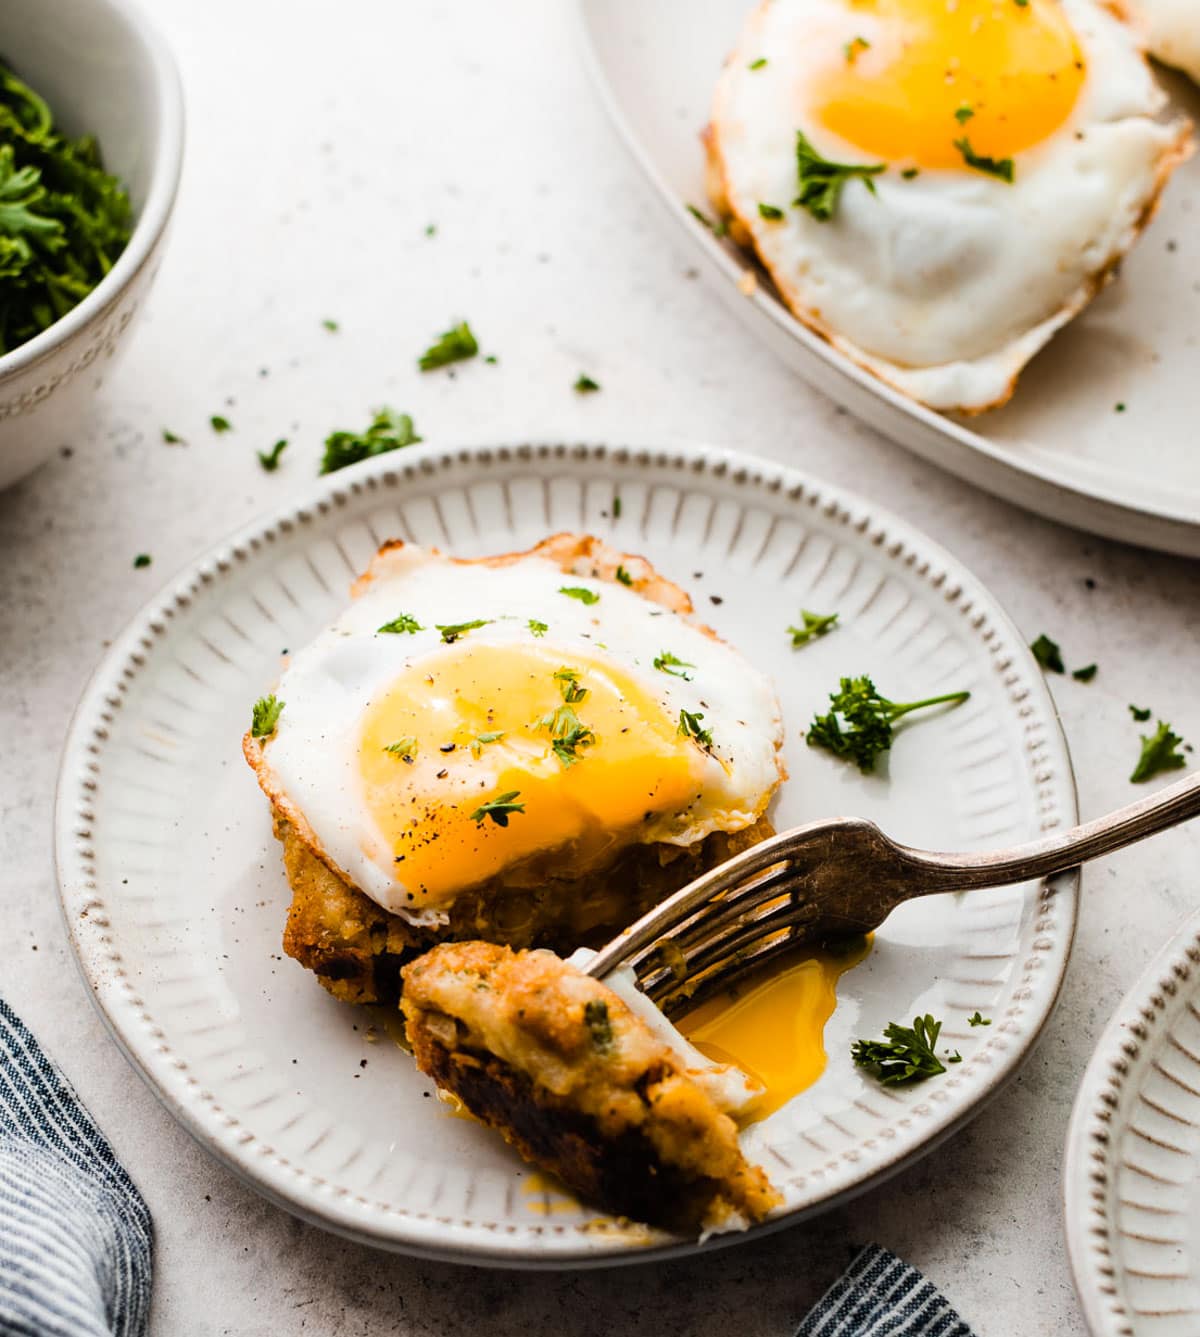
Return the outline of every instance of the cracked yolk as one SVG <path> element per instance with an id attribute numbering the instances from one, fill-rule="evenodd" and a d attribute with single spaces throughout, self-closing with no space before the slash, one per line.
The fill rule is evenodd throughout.
<path id="1" fill-rule="evenodd" d="M 1053 0 L 902 0 L 846 0 L 845 44 L 831 51 L 825 73 L 807 93 L 809 109 L 825 127 L 872 156 L 890 162 L 904 161 L 931 168 L 963 168 L 966 155 L 954 141 L 966 139 L 973 155 L 1003 159 L 1045 140 L 1068 119 L 1086 76 L 1083 55 L 1061 6 Z"/>
<path id="2" fill-rule="evenodd" d="M 752 1118 L 763 1119 L 810 1086 L 822 1075 L 827 1061 L 823 1031 L 836 1006 L 836 987 L 841 975 L 863 960 L 870 950 L 870 939 L 857 939 L 840 953 L 827 952 L 798 957 L 768 967 L 732 994 L 722 994 L 707 1000 L 676 1023 L 680 1032 L 707 1057 L 719 1063 L 732 1063 L 764 1085 L 765 1091 L 754 1108 Z"/>
<path id="3" fill-rule="evenodd" d="M 695 744 L 679 735 L 677 722 L 655 696 L 608 659 L 528 644 L 487 645 L 456 644 L 409 667 L 367 708 L 360 737 L 359 766 L 367 807 L 386 846 L 366 853 L 391 870 L 416 905 L 436 903 L 524 861 L 552 851 L 554 872 L 576 877 L 605 862 L 614 848 L 658 818 L 685 830 L 700 796 L 705 757 Z"/>

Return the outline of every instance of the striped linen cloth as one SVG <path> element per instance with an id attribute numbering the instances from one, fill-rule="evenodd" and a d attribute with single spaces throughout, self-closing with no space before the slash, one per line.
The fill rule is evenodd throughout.
<path id="1" fill-rule="evenodd" d="M 802 1322 L 795 1337 L 975 1337 L 970 1328 L 922 1273 L 878 1245 L 865 1246 Z"/>
<path id="2" fill-rule="evenodd" d="M 47 1058 L 28 1029 L 0 999 L 0 1337 L 140 1337 L 146 1328 L 151 1290 L 152 1231 L 150 1214 L 141 1196 L 61 1071 Z"/>

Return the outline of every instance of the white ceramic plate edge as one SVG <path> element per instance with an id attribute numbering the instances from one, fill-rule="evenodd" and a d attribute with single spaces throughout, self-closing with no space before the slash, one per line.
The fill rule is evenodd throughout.
<path id="1" fill-rule="evenodd" d="M 717 292 L 741 321 L 766 340 L 777 357 L 796 368 L 804 379 L 893 441 L 965 481 L 1046 518 L 1118 540 L 1188 556 L 1200 556 L 1200 526 L 1185 512 L 1150 506 L 1130 506 L 1115 489 L 1084 486 L 1042 461 L 1017 462 L 1008 450 L 971 431 L 968 427 L 908 399 L 853 363 L 790 315 L 778 300 L 759 287 L 748 297 L 739 290 L 738 281 L 755 266 L 735 259 L 703 225 L 686 214 L 684 203 L 665 181 L 635 133 L 607 79 L 591 33 L 588 10 L 594 0 L 574 0 L 577 43 L 590 78 L 617 132 L 665 211 L 690 240 Z"/>
<path id="2" fill-rule="evenodd" d="M 303 1167 L 276 1165 L 260 1143 L 251 1156 L 254 1134 L 207 1107 L 204 1096 L 182 1072 L 131 981 L 121 971 L 88 973 L 89 959 L 120 960 L 96 886 L 87 796 L 94 731 L 105 729 L 121 706 L 122 680 L 134 677 L 141 654 L 198 580 L 208 583 L 237 562 L 237 553 L 265 531 L 303 519 L 342 492 L 400 467 L 386 456 L 341 473 L 243 527 L 184 568 L 155 595 L 117 636 L 84 691 L 67 736 L 56 799 L 55 859 L 66 929 L 93 1001 L 127 1057 L 179 1122 L 214 1155 L 275 1203 L 316 1224 L 363 1242 L 418 1255 L 492 1266 L 549 1267 L 607 1266 L 652 1261 L 695 1251 L 696 1244 L 684 1240 L 636 1250 L 565 1244 L 539 1252 L 503 1246 L 484 1250 L 468 1231 L 408 1215 L 395 1230 L 336 1190 L 321 1194 L 305 1186 L 305 1200 L 288 1191 Z M 889 512 L 783 465 L 728 449 L 638 446 L 611 448 L 607 460 L 632 465 L 672 461 L 803 490 L 805 501 L 901 554 L 946 586 L 946 598 L 982 598 L 988 606 L 986 616 L 1014 650 L 1027 655 L 1019 632 L 975 577 L 941 547 Z M 1077 872 L 1055 879 L 1052 897 L 1058 919 L 1052 949 L 1043 953 L 1019 1039 L 997 1059 L 989 1082 L 926 1139 L 876 1168 L 875 1172 L 745 1234 L 717 1237 L 703 1247 L 717 1248 L 779 1228 L 848 1200 L 921 1158 L 970 1119 L 1018 1072 L 1054 1011 L 1066 969 L 1077 916 L 1079 880 Z M 1047 727 L 1042 745 L 1062 783 L 1055 799 L 1062 824 L 1076 821 L 1077 801 L 1069 756 L 1051 695 L 1035 667 L 1028 679 Z M 607 448 L 555 445 L 426 445 L 405 451 L 403 464 L 434 475 L 439 465 L 471 460 L 481 448 L 520 458 L 544 447 L 589 455 Z"/>

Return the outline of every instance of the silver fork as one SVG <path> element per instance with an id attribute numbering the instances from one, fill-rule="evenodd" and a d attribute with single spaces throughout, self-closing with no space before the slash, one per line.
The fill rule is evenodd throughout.
<path id="1" fill-rule="evenodd" d="M 871 821 L 843 817 L 819 821 L 777 834 L 711 870 L 666 899 L 606 945 L 586 969 L 589 975 L 601 979 L 621 963 L 632 964 L 644 991 L 669 1013 L 735 982 L 778 955 L 804 945 L 835 945 L 875 930 L 899 904 L 919 896 L 1000 886 L 1049 877 L 1114 851 L 1200 814 L 1200 774 L 1199 770 L 1147 798 L 1065 832 L 1003 850 L 975 853 L 936 853 L 910 848 L 891 840 Z"/>

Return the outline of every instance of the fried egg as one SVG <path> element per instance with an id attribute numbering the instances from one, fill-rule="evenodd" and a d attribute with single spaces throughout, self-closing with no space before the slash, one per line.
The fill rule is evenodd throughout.
<path id="1" fill-rule="evenodd" d="M 1200 83 L 1200 9 L 1194 0 L 1134 0 L 1132 7 L 1145 33 L 1150 54 L 1162 62 L 1185 72 L 1196 82 Z"/>
<path id="2" fill-rule="evenodd" d="M 345 614 L 292 659 L 275 690 L 282 707 L 270 737 L 246 742 L 263 788 L 328 866 L 387 910 L 418 924 L 439 924 L 458 893 L 500 876 L 536 883 L 539 869 L 576 877 L 603 867 L 634 842 L 689 846 L 715 831 L 737 831 L 758 820 L 781 779 L 779 706 L 769 681 L 695 619 L 655 601 L 665 584 L 642 559 L 625 558 L 611 581 L 598 577 L 604 558 L 597 541 L 561 536 L 527 553 L 477 562 L 459 561 L 410 544 L 389 544 L 378 554 Z M 564 573 L 562 551 L 578 554 L 571 571 Z"/>
<path id="3" fill-rule="evenodd" d="M 938 409 L 979 411 L 1006 401 L 1023 366 L 1103 286 L 1152 214 L 1166 179 L 1190 149 L 1190 126 L 1184 121 L 1159 122 L 1166 104 L 1130 27 L 1098 0 L 767 0 L 752 14 L 718 84 L 708 140 L 713 196 L 733 220 L 734 236 L 751 242 L 791 311 L 851 359 L 912 398 Z"/>

